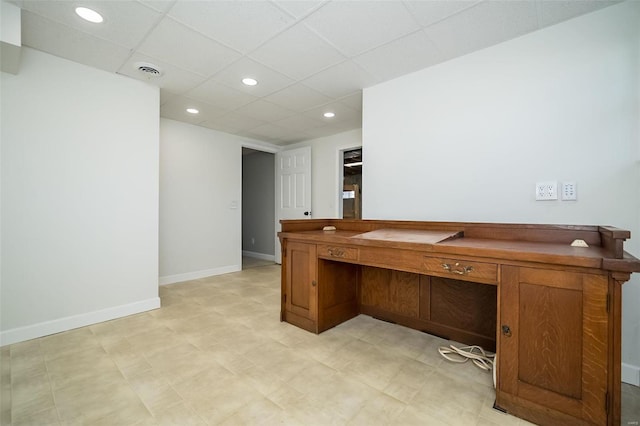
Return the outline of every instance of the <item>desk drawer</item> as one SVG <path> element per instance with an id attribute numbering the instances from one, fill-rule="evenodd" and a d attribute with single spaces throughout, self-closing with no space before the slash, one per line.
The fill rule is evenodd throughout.
<path id="1" fill-rule="evenodd" d="M 498 269 L 496 264 L 445 258 L 425 257 L 423 265 L 428 275 L 434 275 L 444 277 L 490 284 L 497 284 L 497 271 Z"/>
<path id="2" fill-rule="evenodd" d="M 317 245 L 317 255 L 320 257 L 349 260 L 358 260 L 358 255 L 359 253 L 358 248 L 340 246 L 328 245 Z"/>

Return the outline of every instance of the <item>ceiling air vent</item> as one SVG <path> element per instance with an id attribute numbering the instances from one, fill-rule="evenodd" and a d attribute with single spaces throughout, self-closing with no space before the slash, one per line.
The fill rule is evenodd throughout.
<path id="1" fill-rule="evenodd" d="M 155 65 L 150 63 L 142 62 L 136 62 L 133 67 L 138 70 L 138 72 L 150 78 L 160 77 L 163 73 L 161 69 Z"/>

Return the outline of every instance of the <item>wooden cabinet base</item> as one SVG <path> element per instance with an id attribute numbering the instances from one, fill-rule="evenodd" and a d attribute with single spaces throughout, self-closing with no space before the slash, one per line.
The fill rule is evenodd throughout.
<path id="1" fill-rule="evenodd" d="M 497 376 L 496 405 L 509 413 L 541 425 L 615 425 L 620 423 L 621 310 L 622 284 L 628 281 L 632 272 L 640 272 L 640 260 L 623 251 L 623 241 L 630 237 L 629 231 L 596 226 L 489 224 L 314 219 L 282 222 L 281 238 L 283 253 L 281 319 L 311 332 L 319 333 L 361 313 L 466 344 L 474 344 L 497 352 Z M 586 241 L 590 247 L 572 247 L 571 242 L 577 239 Z M 324 226 L 336 229 L 324 232 Z"/>
<path id="2" fill-rule="evenodd" d="M 548 425 L 559 426 L 564 425 L 571 426 L 582 425 L 607 424 L 609 423 L 594 423 L 581 418 L 577 418 L 556 410 L 551 409 L 548 407 L 534 403 L 525 399 L 500 391 L 496 391 L 496 404 L 497 408 L 507 413 L 527 420 L 530 422 L 541 425 Z"/>

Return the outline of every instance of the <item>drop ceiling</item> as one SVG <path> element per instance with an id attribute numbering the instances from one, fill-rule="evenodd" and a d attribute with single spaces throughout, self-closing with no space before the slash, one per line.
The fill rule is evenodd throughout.
<path id="1" fill-rule="evenodd" d="M 160 116 L 279 145 L 326 136 L 361 127 L 362 118 L 362 89 L 534 31 L 616 3 L 612 1 L 571 0 L 397 1 L 192 1 L 184 0 L 40 1 L 11 1 L 22 9 L 22 41 L 23 45 L 80 63 L 147 82 L 160 87 L 161 101 Z M 97 11 L 106 19 L 101 25 L 82 21 L 74 12 L 76 6 L 87 6 Z M 137 70 L 140 62 L 154 64 L 163 74 L 155 79 Z M 259 83 L 251 87 L 242 84 L 243 77 L 254 77 Z M 188 107 L 199 109 L 198 115 L 186 113 Z M 323 112 L 335 112 L 335 118 L 324 118 Z"/>

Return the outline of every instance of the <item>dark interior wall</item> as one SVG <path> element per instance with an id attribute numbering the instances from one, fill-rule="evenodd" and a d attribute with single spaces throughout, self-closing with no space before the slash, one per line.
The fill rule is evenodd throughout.
<path id="1" fill-rule="evenodd" d="M 274 154 L 256 151 L 243 155 L 242 180 L 242 250 L 255 253 L 270 255 L 274 255 L 275 247 L 275 161 Z"/>

